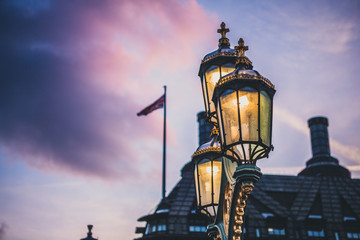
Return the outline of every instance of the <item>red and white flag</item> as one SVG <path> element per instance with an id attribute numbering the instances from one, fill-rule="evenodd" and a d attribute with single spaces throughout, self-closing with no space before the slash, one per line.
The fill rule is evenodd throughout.
<path id="1" fill-rule="evenodd" d="M 138 113 L 137 112 L 137 116 L 145 115 L 143 116 L 145 116 L 150 113 L 157 109 L 162 108 L 164 107 L 165 99 L 165 94 L 160 97 L 160 98 L 150 105 Z"/>

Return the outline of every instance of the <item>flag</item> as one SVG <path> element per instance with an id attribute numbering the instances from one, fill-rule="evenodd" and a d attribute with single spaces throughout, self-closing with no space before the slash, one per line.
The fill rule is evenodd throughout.
<path id="1" fill-rule="evenodd" d="M 164 107 L 165 99 L 165 94 L 163 95 L 157 100 L 152 104 L 147 107 L 138 113 L 137 112 L 137 116 L 145 115 L 143 116 L 145 116 L 150 113 L 157 109 L 162 108 Z"/>

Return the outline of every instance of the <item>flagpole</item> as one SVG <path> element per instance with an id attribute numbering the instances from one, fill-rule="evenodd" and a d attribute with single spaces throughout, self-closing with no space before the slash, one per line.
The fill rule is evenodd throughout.
<path id="1" fill-rule="evenodd" d="M 163 136 L 163 168 L 162 185 L 162 199 L 165 199 L 166 187 L 166 84 L 164 87 L 164 119 Z"/>

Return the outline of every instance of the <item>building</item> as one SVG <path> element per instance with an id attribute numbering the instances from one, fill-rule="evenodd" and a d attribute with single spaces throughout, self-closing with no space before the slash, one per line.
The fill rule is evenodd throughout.
<path id="1" fill-rule="evenodd" d="M 306 162 L 306 167 L 296 176 L 272 175 L 264 175 L 256 185 L 247 202 L 243 227 L 243 239 L 251 240 L 260 239 L 360 239 L 360 179 L 352 179 L 349 171 L 339 164 L 338 160 L 331 156 L 328 135 L 328 120 L 323 117 L 315 117 L 308 120 L 311 136 L 312 158 Z M 196 199 L 194 185 L 193 165 L 190 161 L 181 170 L 182 178 L 167 197 L 157 207 L 154 213 L 140 218 L 139 221 L 146 221 L 146 228 L 137 228 L 137 232 L 144 235 L 137 239 L 208 239 L 205 232 L 206 226 L 210 221 L 204 216 L 196 212 Z M 209 136 L 209 127 L 204 119 L 204 113 L 199 113 L 198 118 L 200 133 L 200 145 L 209 139 L 204 136 Z"/>

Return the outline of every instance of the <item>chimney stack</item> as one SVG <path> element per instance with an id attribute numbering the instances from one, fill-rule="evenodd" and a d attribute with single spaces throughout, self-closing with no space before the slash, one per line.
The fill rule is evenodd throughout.
<path id="1" fill-rule="evenodd" d="M 312 151 L 313 157 L 322 156 L 330 156 L 329 138 L 328 133 L 328 119 L 324 117 L 315 117 L 308 120 L 308 125 L 310 129 Z"/>
<path id="2" fill-rule="evenodd" d="M 325 117 L 314 117 L 308 120 L 308 125 L 310 129 L 311 140 L 312 154 L 312 158 L 306 162 L 306 168 L 301 171 L 298 175 L 301 176 L 327 176 L 347 178 L 351 177 L 349 170 L 340 165 L 338 160 L 331 156 L 329 142 L 328 125 L 328 119 Z"/>

